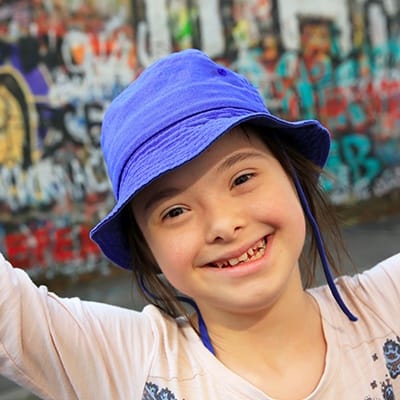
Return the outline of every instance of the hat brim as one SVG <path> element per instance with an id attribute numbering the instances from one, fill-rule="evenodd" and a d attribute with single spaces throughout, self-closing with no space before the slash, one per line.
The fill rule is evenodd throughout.
<path id="1" fill-rule="evenodd" d="M 281 119 L 266 112 L 256 112 L 240 109 L 223 109 L 212 110 L 187 118 L 160 132 L 153 136 L 130 156 L 120 180 L 119 197 L 115 205 L 105 218 L 95 226 L 91 232 L 91 237 L 99 246 L 107 258 L 118 265 L 126 269 L 132 269 L 132 259 L 127 241 L 122 231 L 121 211 L 139 191 L 162 175 L 188 162 L 200 154 L 225 133 L 242 123 L 247 122 L 262 127 L 273 129 L 283 141 L 288 141 L 303 155 L 322 169 L 325 164 L 330 150 L 330 132 L 316 120 L 310 120 L 291 122 Z M 146 165 L 145 170 L 140 166 Z M 268 129 L 264 132 L 268 136 Z"/>

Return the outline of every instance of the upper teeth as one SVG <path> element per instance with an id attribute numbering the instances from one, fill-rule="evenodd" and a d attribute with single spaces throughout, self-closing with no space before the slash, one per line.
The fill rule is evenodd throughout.
<path id="1" fill-rule="evenodd" d="M 223 261 L 214 262 L 213 265 L 219 268 L 222 268 L 230 266 L 234 266 L 240 263 L 246 262 L 252 259 L 257 259 L 263 256 L 265 251 L 266 243 L 266 239 L 262 239 L 253 246 L 244 253 L 238 257 Z"/>

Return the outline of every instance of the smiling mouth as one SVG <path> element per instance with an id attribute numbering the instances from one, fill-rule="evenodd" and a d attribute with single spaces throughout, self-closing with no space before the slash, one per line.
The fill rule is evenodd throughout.
<path id="1" fill-rule="evenodd" d="M 233 267 L 247 262 L 256 260 L 262 257 L 265 253 L 267 241 L 266 237 L 260 240 L 253 246 L 240 256 L 236 258 L 229 259 L 227 260 L 214 262 L 210 264 L 212 267 L 219 268 L 224 268 Z"/>

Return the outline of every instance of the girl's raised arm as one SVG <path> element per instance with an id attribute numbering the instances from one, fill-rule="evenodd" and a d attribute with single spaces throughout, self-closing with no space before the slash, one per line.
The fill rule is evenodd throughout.
<path id="1" fill-rule="evenodd" d="M 149 366 L 150 355 L 154 352 L 154 339 L 150 321 L 146 314 L 98 303 L 81 301 L 77 298 L 62 299 L 49 292 L 45 286 L 37 287 L 23 270 L 13 268 L 0 253 L 0 373 L 44 399 L 97 399 L 140 398 Z"/>

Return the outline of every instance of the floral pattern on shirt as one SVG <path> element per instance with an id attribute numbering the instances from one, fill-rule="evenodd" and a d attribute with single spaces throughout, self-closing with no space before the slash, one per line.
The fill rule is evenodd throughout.
<path id="1" fill-rule="evenodd" d="M 159 386 L 158 385 L 151 382 L 146 382 L 143 394 L 142 400 L 178 400 L 175 396 L 169 389 L 165 388 L 159 388 Z"/>
<path id="2" fill-rule="evenodd" d="M 392 379 L 395 379 L 400 373 L 400 338 L 399 336 L 394 340 L 386 340 L 386 341 L 383 347 L 383 351 L 386 363 L 386 366 L 389 372 Z"/>

